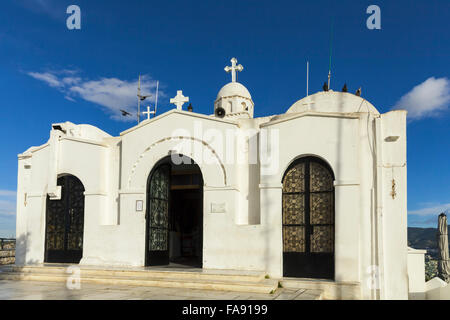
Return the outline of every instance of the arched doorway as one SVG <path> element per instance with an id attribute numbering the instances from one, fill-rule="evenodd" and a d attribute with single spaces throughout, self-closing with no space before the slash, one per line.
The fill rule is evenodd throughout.
<path id="1" fill-rule="evenodd" d="M 45 262 L 58 263 L 79 263 L 82 257 L 83 249 L 84 213 L 84 194 L 85 188 L 79 179 L 72 175 L 65 175 L 57 179 L 57 185 L 62 187 L 61 200 L 50 200 L 47 195 L 46 210 L 46 219 Z"/>
<path id="2" fill-rule="evenodd" d="M 283 276 L 290 277 L 334 279 L 334 189 L 334 175 L 329 165 L 322 160 L 315 157 L 304 157 L 293 162 L 285 172 L 283 179 L 282 199 L 283 249 Z"/>
<path id="3" fill-rule="evenodd" d="M 203 232 L 203 180 L 200 168 L 193 160 L 185 156 L 176 155 L 166 157 L 157 163 L 148 178 L 147 189 L 146 236 L 146 265 L 167 265 L 197 267 L 202 267 Z M 177 160 L 172 162 L 172 157 Z"/>

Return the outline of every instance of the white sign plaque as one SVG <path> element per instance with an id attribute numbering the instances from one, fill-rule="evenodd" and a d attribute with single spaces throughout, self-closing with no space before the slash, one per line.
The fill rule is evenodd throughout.
<path id="1" fill-rule="evenodd" d="M 136 200 L 136 211 L 140 212 L 143 211 L 143 200 Z"/>
<path id="2" fill-rule="evenodd" d="M 226 213 L 226 203 L 211 203 L 211 213 Z"/>

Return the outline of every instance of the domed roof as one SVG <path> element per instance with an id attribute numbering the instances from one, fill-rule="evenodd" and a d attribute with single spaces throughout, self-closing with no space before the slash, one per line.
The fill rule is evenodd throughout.
<path id="1" fill-rule="evenodd" d="M 216 100 L 217 100 L 224 97 L 234 96 L 238 96 L 246 98 L 251 99 L 251 96 L 249 92 L 245 86 L 237 82 L 231 82 L 222 87 L 217 96 Z"/>
<path id="2" fill-rule="evenodd" d="M 350 93 L 342 92 L 335 92 L 331 90 L 326 92 L 319 92 L 297 101 L 288 109 L 286 113 L 296 113 L 309 111 L 322 112 L 350 113 L 357 112 L 368 112 L 376 114 L 379 114 L 378 110 L 369 102 L 359 96 Z"/>

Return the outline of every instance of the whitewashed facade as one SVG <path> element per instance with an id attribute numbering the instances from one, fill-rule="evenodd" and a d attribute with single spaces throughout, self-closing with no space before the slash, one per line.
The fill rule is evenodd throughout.
<path id="1" fill-rule="evenodd" d="M 253 116 L 255 106 L 248 90 L 240 83 L 232 82 L 220 89 L 216 101 L 211 101 L 215 114 L 207 115 L 175 109 L 145 121 L 114 137 L 91 125 L 78 125 L 68 122 L 53 125 L 48 142 L 38 147 L 33 147 L 18 156 L 17 239 L 16 264 L 44 263 L 46 254 L 47 203 L 61 199 L 61 187 L 57 185 L 58 177 L 72 175 L 78 178 L 84 187 L 84 221 L 81 265 L 100 265 L 144 266 L 146 262 L 146 219 L 149 176 L 157 163 L 171 154 L 183 154 L 198 163 L 203 179 L 202 268 L 210 269 L 260 270 L 276 278 L 283 277 L 283 178 L 288 168 L 298 159 L 314 157 L 329 165 L 333 175 L 334 199 L 333 280 L 339 283 L 356 283 L 363 299 L 408 299 L 406 176 L 406 111 L 398 110 L 380 114 L 370 102 L 351 93 L 330 91 L 313 94 L 296 102 L 283 114 L 259 118 Z"/>

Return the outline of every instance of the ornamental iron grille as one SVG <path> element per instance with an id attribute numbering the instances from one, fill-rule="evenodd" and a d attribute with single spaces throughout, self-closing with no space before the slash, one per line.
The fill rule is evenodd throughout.
<path id="1" fill-rule="evenodd" d="M 46 209 L 46 234 L 45 257 L 45 262 L 62 263 L 79 263 L 82 257 L 83 245 L 84 215 L 84 187 L 79 179 L 71 175 L 59 177 L 56 184 L 62 188 L 61 200 L 51 200 L 47 196 Z"/>
<path id="2" fill-rule="evenodd" d="M 169 247 L 168 243 L 169 227 L 169 214 L 170 174 L 171 168 L 169 164 L 163 164 L 156 168 L 150 177 L 149 186 L 148 185 L 149 190 L 147 220 L 147 242 L 146 246 L 147 250 L 147 260 L 146 265 L 164 265 L 169 263 Z"/>
<path id="3" fill-rule="evenodd" d="M 334 279 L 334 176 L 330 167 L 323 161 L 314 157 L 305 157 L 294 162 L 287 170 L 283 179 L 282 197 L 283 251 L 283 275 L 290 277 L 300 277 Z"/>

